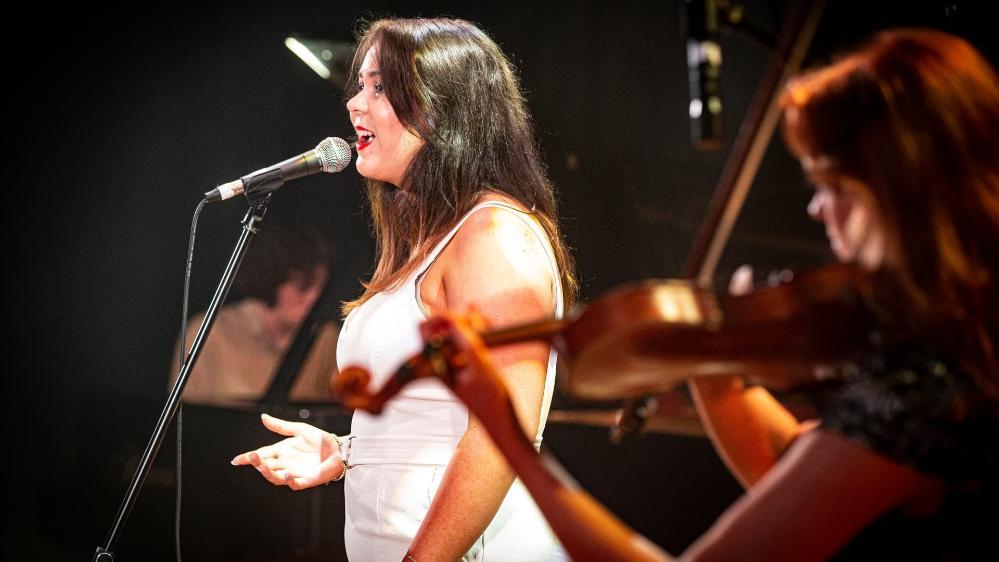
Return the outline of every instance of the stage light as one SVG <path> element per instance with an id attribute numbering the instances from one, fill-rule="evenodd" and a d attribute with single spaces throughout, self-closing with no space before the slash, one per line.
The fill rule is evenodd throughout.
<path id="1" fill-rule="evenodd" d="M 343 89 L 346 83 L 347 75 L 355 47 L 353 43 L 342 42 L 320 39 L 306 39 L 292 35 L 285 39 L 285 46 L 323 79 L 329 81 L 339 89 Z"/>

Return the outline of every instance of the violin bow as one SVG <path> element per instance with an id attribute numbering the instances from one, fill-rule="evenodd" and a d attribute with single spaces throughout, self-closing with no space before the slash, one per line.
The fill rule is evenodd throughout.
<path id="1" fill-rule="evenodd" d="M 748 194 L 767 148 L 780 121 L 779 91 L 782 86 L 800 70 L 820 21 L 825 5 L 825 0 L 798 0 L 785 20 L 787 24 L 768 63 L 767 69 L 752 101 L 724 166 L 718 183 L 713 193 L 706 217 L 701 225 L 683 270 L 683 278 L 694 280 L 698 285 L 710 286 L 717 265 Z M 642 429 L 646 419 L 654 410 L 654 396 L 627 399 L 619 412 L 610 434 L 611 442 L 618 443 Z"/>

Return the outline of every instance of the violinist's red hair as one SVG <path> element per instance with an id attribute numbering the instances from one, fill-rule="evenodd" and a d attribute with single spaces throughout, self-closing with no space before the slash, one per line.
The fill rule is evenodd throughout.
<path id="1" fill-rule="evenodd" d="M 999 377 L 994 343 L 999 335 L 999 285 L 996 280 L 999 250 L 999 79 L 993 67 L 962 38 L 931 30 L 902 29 L 879 33 L 868 45 L 835 64 L 796 78 L 783 94 L 785 140 L 797 156 L 827 160 L 838 174 L 849 177 L 867 189 L 889 245 L 897 249 L 898 260 L 884 273 L 896 282 L 898 298 L 888 304 L 895 324 L 926 332 L 969 370 L 983 389 L 999 397 Z"/>

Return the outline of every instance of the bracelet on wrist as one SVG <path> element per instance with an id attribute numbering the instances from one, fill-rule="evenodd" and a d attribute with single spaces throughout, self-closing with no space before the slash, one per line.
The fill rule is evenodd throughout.
<path id="1" fill-rule="evenodd" d="M 327 485 L 331 482 L 336 482 L 341 480 L 345 477 L 348 467 L 342 456 L 342 441 L 335 433 L 330 433 L 330 434 L 336 442 L 341 454 L 341 458 L 342 470 L 340 475 L 326 482 Z"/>

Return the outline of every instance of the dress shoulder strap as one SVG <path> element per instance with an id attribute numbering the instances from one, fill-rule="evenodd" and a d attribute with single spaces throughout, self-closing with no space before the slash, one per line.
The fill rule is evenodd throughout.
<path id="1" fill-rule="evenodd" d="M 560 318 L 564 314 L 561 280 L 554 254 L 546 234 L 540 224 L 532 218 L 531 214 L 503 201 L 487 201 L 478 204 L 462 217 L 457 223 L 437 244 L 417 270 L 415 277 L 415 286 L 417 301 L 423 310 L 423 305 L 419 298 L 419 288 L 423 277 L 467 220 L 475 213 L 484 208 L 497 208 L 507 210 L 526 223 L 539 239 L 548 254 L 554 282 L 554 288 L 556 316 Z"/>
<path id="2" fill-rule="evenodd" d="M 417 276 L 420 277 L 430 268 L 457 233 L 463 225 L 473 214 L 482 209 L 491 207 L 507 209 L 519 215 L 525 214 L 524 212 L 509 204 L 498 201 L 487 201 L 478 204 L 463 216 L 459 220 L 451 230 L 442 238 L 428 255 L 417 271 Z"/>

